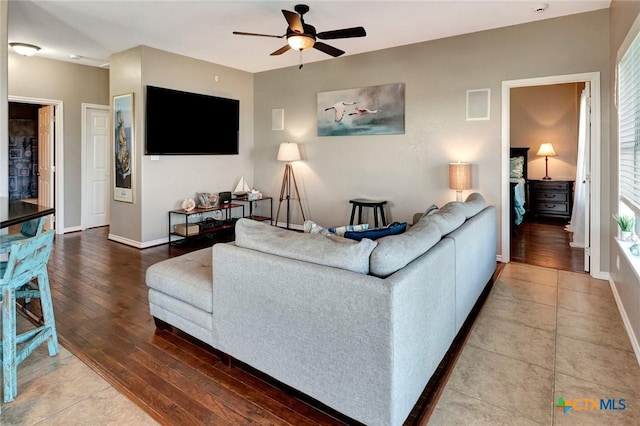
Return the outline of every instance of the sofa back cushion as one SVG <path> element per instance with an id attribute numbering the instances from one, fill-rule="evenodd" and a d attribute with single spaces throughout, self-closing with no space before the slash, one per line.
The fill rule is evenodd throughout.
<path id="1" fill-rule="evenodd" d="M 465 222 L 466 218 L 464 210 L 460 205 L 464 203 L 453 202 L 449 202 L 435 212 L 423 217 L 417 222 L 426 221 L 434 223 L 439 229 L 442 236 L 445 236 L 459 227 Z"/>
<path id="2" fill-rule="evenodd" d="M 436 223 L 425 219 L 429 216 L 425 216 L 424 220 L 420 220 L 406 232 L 402 234 L 386 236 L 377 240 L 378 245 L 371 254 L 370 269 L 370 274 L 380 277 L 385 277 L 390 275 L 399 270 L 424 253 L 437 243 L 441 238 L 441 233 Z"/>
<path id="3" fill-rule="evenodd" d="M 471 193 L 464 202 L 453 202 L 450 204 L 454 204 L 460 207 L 464 213 L 467 220 L 476 215 L 486 207 L 486 201 L 480 193 Z"/>
<path id="4" fill-rule="evenodd" d="M 238 219 L 235 230 L 236 235 L 235 244 L 237 246 L 293 259 L 347 270 L 364 274 L 369 274 L 369 260 L 372 250 L 377 246 L 376 242 L 366 239 L 359 242 L 339 237 L 333 237 L 317 234 L 302 233 L 286 230 L 263 223 L 247 219 Z"/>

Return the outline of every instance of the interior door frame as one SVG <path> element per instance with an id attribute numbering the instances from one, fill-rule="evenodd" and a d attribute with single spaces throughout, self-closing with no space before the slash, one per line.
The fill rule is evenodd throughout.
<path id="1" fill-rule="evenodd" d="M 589 196 L 590 200 L 590 241 L 588 245 L 591 254 L 590 273 L 594 278 L 605 279 L 607 275 L 602 273 L 600 264 L 601 252 L 600 218 L 601 214 L 601 166 L 600 162 L 601 142 L 601 103 L 600 72 L 595 72 L 578 74 L 562 75 L 503 81 L 502 85 L 502 138 L 501 209 L 501 250 L 500 261 L 504 263 L 510 262 L 511 237 L 510 228 L 509 159 L 510 137 L 510 93 L 512 88 L 570 83 L 586 82 L 590 83 L 591 91 L 591 100 L 590 119 L 591 123 L 590 174 Z"/>
<path id="2" fill-rule="evenodd" d="M 81 223 L 80 227 L 82 231 L 86 229 L 86 220 L 85 215 L 88 209 L 86 204 L 90 201 L 88 196 L 89 192 L 86 187 L 87 185 L 86 179 L 87 165 L 85 160 L 87 139 L 86 141 L 87 120 L 86 122 L 88 109 L 95 109 L 110 112 L 110 105 L 105 105 L 86 103 L 82 103 L 81 108 L 82 112 L 81 125 L 81 197 L 82 200 L 81 205 Z M 107 163 L 111 162 L 110 158 L 107 158 Z M 107 138 L 110 140 L 106 143 L 111 143 L 111 138 Z M 108 114 L 109 123 L 110 122 L 110 118 Z M 110 176 L 110 183 L 112 178 Z"/>
<path id="3" fill-rule="evenodd" d="M 54 219 L 54 232 L 57 234 L 64 234 L 64 159 L 64 119 L 63 101 L 50 99 L 27 97 L 8 95 L 8 102 L 14 102 L 54 106 L 55 110 L 54 124 L 55 128 L 54 135 L 55 140 L 54 145 L 54 206 L 55 210 Z"/>

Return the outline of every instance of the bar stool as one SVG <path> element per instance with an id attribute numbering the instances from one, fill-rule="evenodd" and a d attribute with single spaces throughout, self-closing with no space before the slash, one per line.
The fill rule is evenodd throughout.
<path id="1" fill-rule="evenodd" d="M 45 221 L 45 217 L 41 217 L 34 219 L 28 220 L 22 223 L 20 232 L 10 234 L 0 235 L 0 253 L 9 252 L 11 243 L 21 240 L 32 237 L 41 233 L 43 229 Z"/>
<path id="2" fill-rule="evenodd" d="M 47 266 L 53 243 L 54 232 L 50 230 L 33 237 L 14 242 L 11 246 L 8 261 L 0 263 L 0 299 L 2 303 L 2 341 L 0 345 L 0 353 L 3 371 L 2 375 L 4 395 L 4 402 L 9 402 L 14 400 L 17 394 L 17 366 L 41 344 L 47 341 L 49 356 L 58 355 L 59 349 L 47 270 Z M 40 298 L 42 310 L 42 325 L 24 333 L 17 334 L 16 325 L 16 302 L 17 298 Z M 36 290 L 28 284 L 36 278 L 38 286 Z M 16 345 L 23 345 L 19 350 Z"/>
<path id="3" fill-rule="evenodd" d="M 363 199 L 359 198 L 357 199 L 353 199 L 348 201 L 353 205 L 352 208 L 350 221 L 350 225 L 353 225 L 356 208 L 358 208 L 358 224 L 362 223 L 362 207 L 373 207 L 374 222 L 376 229 L 379 225 L 377 211 L 379 211 L 383 226 L 387 225 L 383 206 L 388 202 L 385 200 L 375 200 Z"/>

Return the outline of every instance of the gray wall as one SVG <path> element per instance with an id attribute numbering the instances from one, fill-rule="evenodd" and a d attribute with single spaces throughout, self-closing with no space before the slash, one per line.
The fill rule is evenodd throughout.
<path id="1" fill-rule="evenodd" d="M 143 46 L 114 55 L 110 58 L 111 68 L 111 95 L 134 92 L 135 102 L 135 169 L 134 204 L 113 201 L 111 205 L 112 219 L 110 232 L 112 237 L 141 246 L 146 246 L 166 241 L 168 224 L 167 211 L 179 208 L 182 200 L 186 198 L 194 198 L 196 192 L 210 192 L 231 191 L 242 175 L 251 186 L 253 182 L 253 145 L 254 141 L 253 122 L 253 74 Z M 144 87 L 150 85 L 235 99 L 240 100 L 240 155 L 223 156 L 195 155 L 159 156 L 158 161 L 144 155 L 145 128 Z M 215 138 L 215 129 L 211 128 L 211 135 L 202 135 L 203 138 Z M 166 123 L 175 126 L 186 126 L 190 123 Z"/>
<path id="2" fill-rule="evenodd" d="M 599 71 L 604 82 L 609 80 L 609 11 L 593 12 L 455 37 L 305 65 L 301 71 L 295 67 L 255 74 L 255 179 L 264 192 L 278 196 L 283 166 L 275 160 L 279 142 L 300 142 L 303 160 L 293 164 L 309 217 L 324 226 L 345 224 L 349 218 L 349 199 L 356 197 L 382 198 L 390 201 L 390 215 L 393 220 L 406 221 L 432 203 L 441 205 L 455 198 L 455 193 L 448 189 L 447 164 L 452 161 L 470 161 L 473 165 L 472 187 L 483 194 L 489 203 L 499 206 L 501 202 L 501 81 L 527 78 Z M 402 135 L 380 136 L 319 137 L 316 133 L 316 95 L 320 92 L 397 82 L 406 83 L 406 133 Z M 491 119 L 487 121 L 465 121 L 466 90 L 491 88 Z M 271 131 L 271 108 L 285 108 L 285 131 Z M 603 159 L 608 151 L 609 111 L 605 108 L 602 115 L 603 129 L 602 141 Z M 609 103 L 609 87 L 605 84 L 602 89 L 603 106 Z M 603 249 L 603 270 L 608 271 L 608 244 Z M 609 188 L 608 167 L 606 161 L 603 168 L 604 187 Z M 602 210 L 608 226 L 609 210 L 607 197 Z M 295 214 L 295 222 L 301 223 L 301 217 Z"/>
<path id="3" fill-rule="evenodd" d="M 636 340 L 636 345 L 640 340 L 640 281 L 625 256 L 621 253 L 617 243 L 613 242 L 613 237 L 617 235 L 616 225 L 609 214 L 606 218 L 611 237 L 611 276 L 619 295 Z M 611 90 L 615 88 L 614 73 L 617 53 L 631 26 L 640 14 L 640 2 L 613 1 L 610 10 L 610 59 L 611 69 L 609 83 Z M 617 112 L 612 101 L 610 106 L 611 120 L 610 128 L 612 144 L 611 153 L 611 178 L 609 195 L 613 212 L 617 211 L 619 196 L 617 174 L 618 149 Z"/>
<path id="4" fill-rule="evenodd" d="M 64 223 L 65 228 L 79 227 L 81 223 L 81 103 L 109 105 L 109 70 L 37 57 L 25 57 L 9 52 L 8 59 L 8 96 L 17 96 L 58 100 L 63 100 L 64 120 Z M 3 182 L 7 182 L 7 176 L 3 175 Z"/>

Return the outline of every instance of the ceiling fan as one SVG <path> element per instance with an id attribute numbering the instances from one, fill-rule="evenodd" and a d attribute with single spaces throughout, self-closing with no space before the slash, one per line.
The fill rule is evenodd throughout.
<path id="1" fill-rule="evenodd" d="M 362 37 L 366 36 L 366 30 L 362 27 L 357 27 L 328 31 L 317 33 L 314 27 L 304 22 L 303 15 L 309 11 L 309 6 L 303 4 L 299 4 L 294 7 L 296 12 L 281 10 L 288 24 L 285 35 L 271 35 L 234 31 L 233 34 L 265 37 L 282 38 L 286 37 L 288 44 L 271 53 L 272 56 L 276 55 L 280 55 L 291 49 L 302 51 L 314 48 L 334 57 L 338 57 L 346 52 L 327 44 L 316 40 L 317 39 L 325 40 L 347 38 Z"/>

